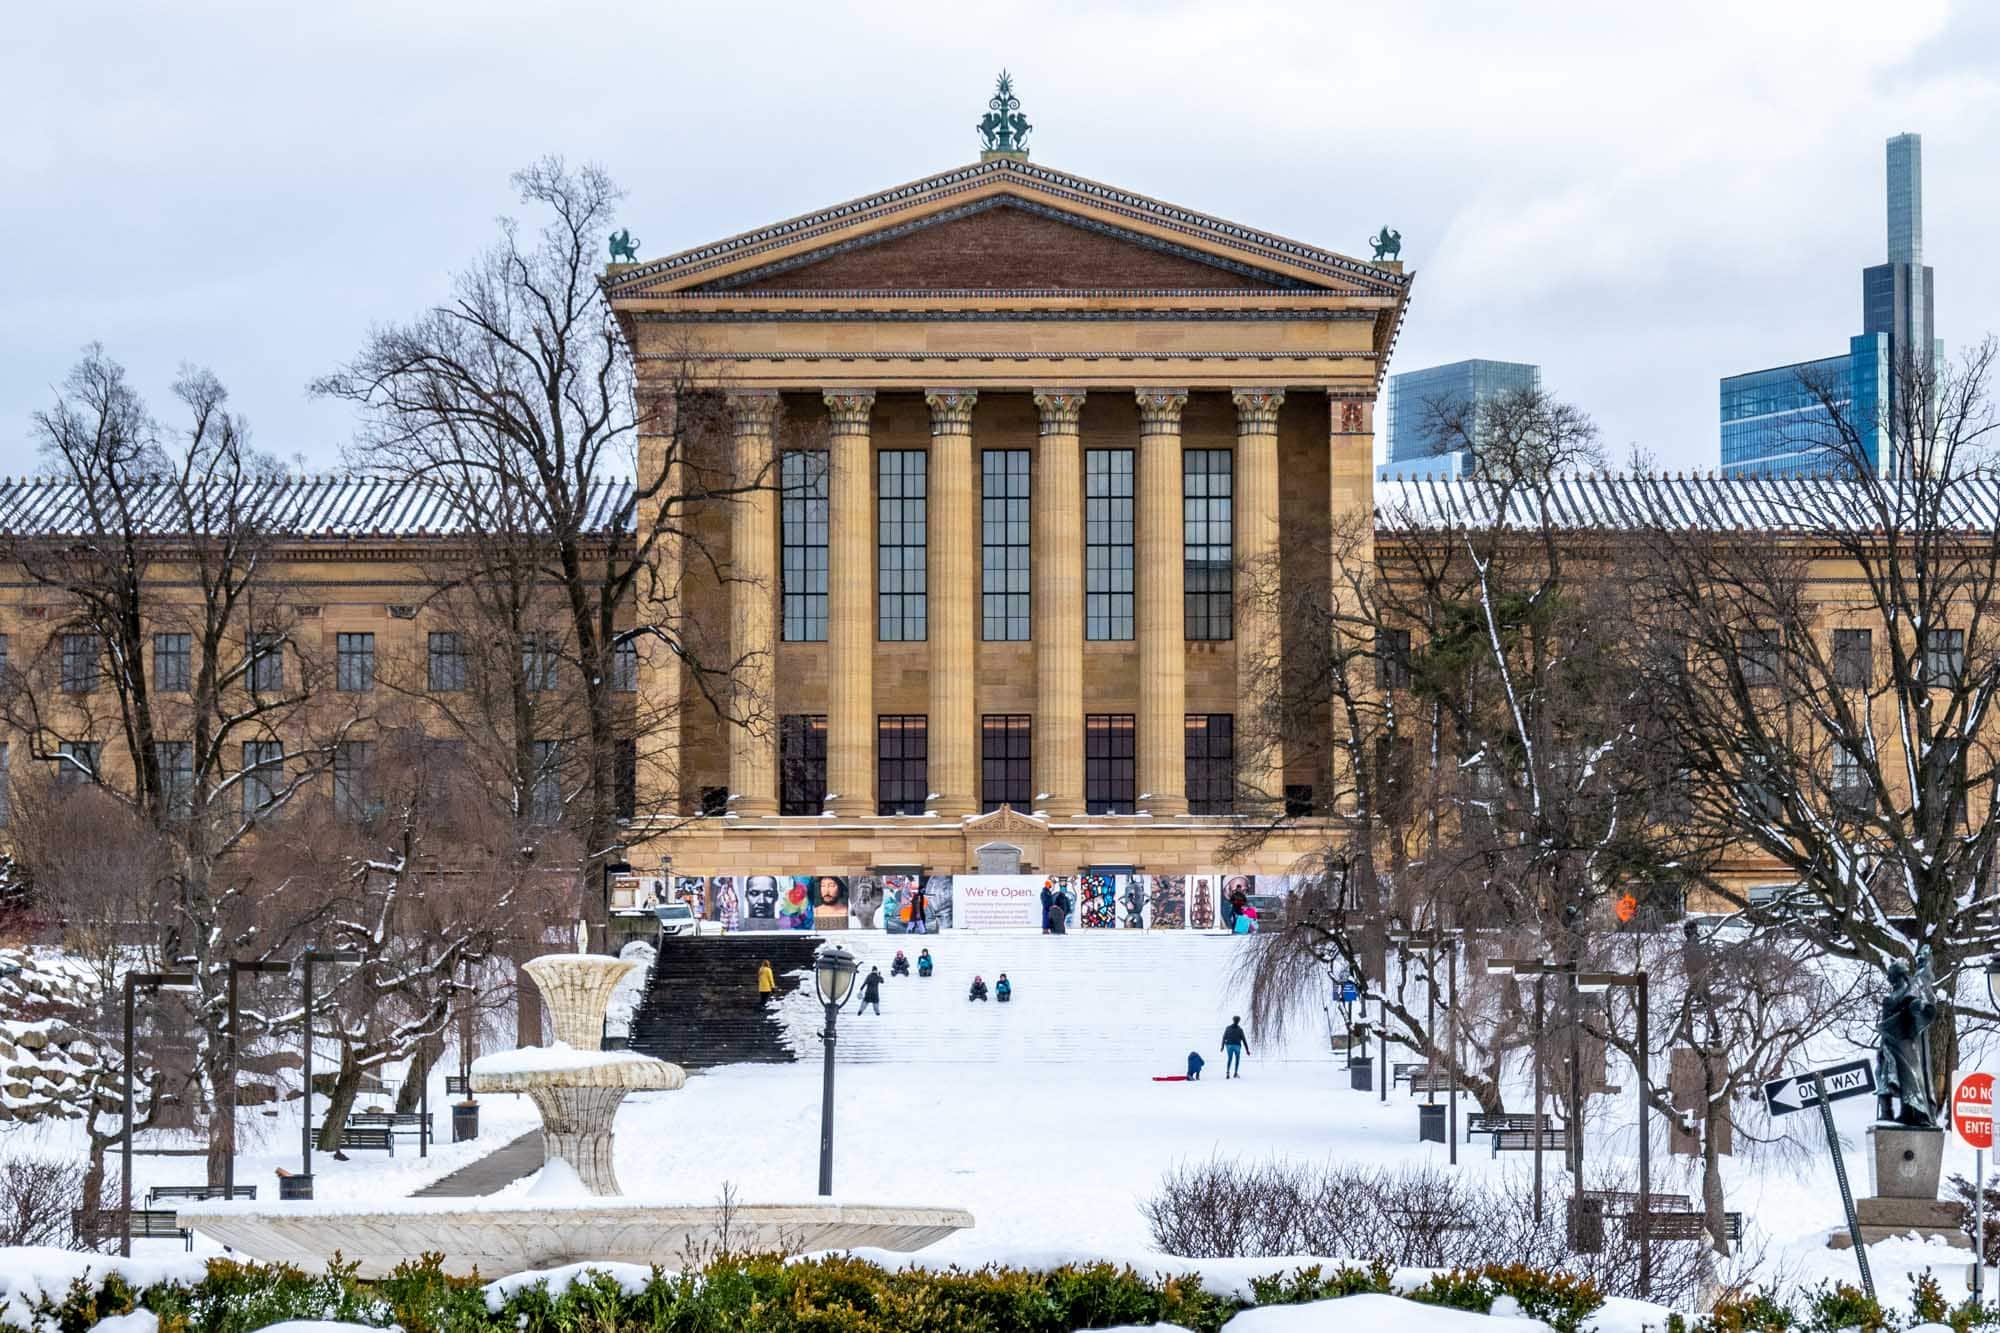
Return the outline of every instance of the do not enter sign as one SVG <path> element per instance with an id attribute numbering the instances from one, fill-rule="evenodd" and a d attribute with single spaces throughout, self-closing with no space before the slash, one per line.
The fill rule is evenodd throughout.
<path id="1" fill-rule="evenodd" d="M 1994 1143 L 1993 1125 L 1995 1076 L 1989 1073 L 1962 1073 L 1953 1080 L 1950 1119 L 1953 1132 L 1965 1145 L 1979 1151 L 1991 1150 Z"/>

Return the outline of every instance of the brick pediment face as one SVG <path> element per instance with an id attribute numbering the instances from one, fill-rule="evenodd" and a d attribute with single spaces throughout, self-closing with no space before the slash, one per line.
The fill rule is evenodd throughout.
<path id="1" fill-rule="evenodd" d="M 1069 219 L 1045 207 L 1006 201 L 940 220 L 928 221 L 878 237 L 858 237 L 820 254 L 811 254 L 713 286 L 738 291 L 981 290 L 1286 290 L 1301 284 L 1242 265 L 1204 259 L 1192 251 Z"/>

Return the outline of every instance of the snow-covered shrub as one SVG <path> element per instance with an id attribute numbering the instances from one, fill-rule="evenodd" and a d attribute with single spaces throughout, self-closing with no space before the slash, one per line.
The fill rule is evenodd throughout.
<path id="1" fill-rule="evenodd" d="M 81 1163 L 15 1155 L 0 1161 L 0 1246 L 35 1246 L 70 1247 L 73 1238 L 72 1213 L 83 1205 L 85 1171 Z"/>

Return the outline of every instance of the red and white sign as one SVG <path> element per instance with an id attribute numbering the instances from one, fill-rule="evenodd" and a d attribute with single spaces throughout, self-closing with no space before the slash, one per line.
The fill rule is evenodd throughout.
<path id="1" fill-rule="evenodd" d="M 1953 1133 L 1967 1146 L 1980 1151 L 1992 1150 L 1994 1142 L 1993 1127 L 1995 1076 L 1989 1073 L 1972 1072 L 1959 1074 L 1953 1078 L 1950 1102 L 1950 1120 Z"/>

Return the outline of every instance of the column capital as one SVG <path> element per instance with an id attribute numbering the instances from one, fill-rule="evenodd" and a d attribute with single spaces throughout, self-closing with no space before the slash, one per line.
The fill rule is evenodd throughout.
<path id="1" fill-rule="evenodd" d="M 1079 389 L 1056 389 L 1042 388 L 1033 391 L 1033 399 L 1040 413 L 1040 435 L 1075 434 L 1079 426 L 1080 414 L 1087 396 L 1086 391 Z"/>
<path id="2" fill-rule="evenodd" d="M 1344 434 L 1372 434 L 1372 415 L 1375 400 L 1373 394 L 1363 395 L 1329 389 L 1328 394 L 1333 414 L 1333 432 Z"/>
<path id="3" fill-rule="evenodd" d="M 866 431 L 876 396 L 873 390 L 824 391 L 823 397 L 829 412 L 830 423 L 834 430 L 844 433 Z"/>
<path id="4" fill-rule="evenodd" d="M 1188 392 L 1184 389 L 1142 388 L 1134 392 L 1139 409 L 1142 433 L 1161 433 L 1178 432 L 1181 413 L 1188 400 Z"/>
<path id="5" fill-rule="evenodd" d="M 772 390 L 730 391 L 726 397 L 734 416 L 737 433 L 761 433 L 769 430 L 775 422 L 781 408 L 781 398 L 778 392 Z"/>
<path id="6" fill-rule="evenodd" d="M 978 397 L 977 390 L 957 388 L 927 389 L 925 400 L 931 411 L 931 428 L 933 436 L 946 435 L 964 435 L 970 432 L 972 412 Z"/>
<path id="7" fill-rule="evenodd" d="M 1280 388 L 1257 387 L 1237 389 L 1231 394 L 1238 413 L 1239 434 L 1267 434 L 1275 429 L 1279 411 L 1285 399 L 1285 391 Z"/>

